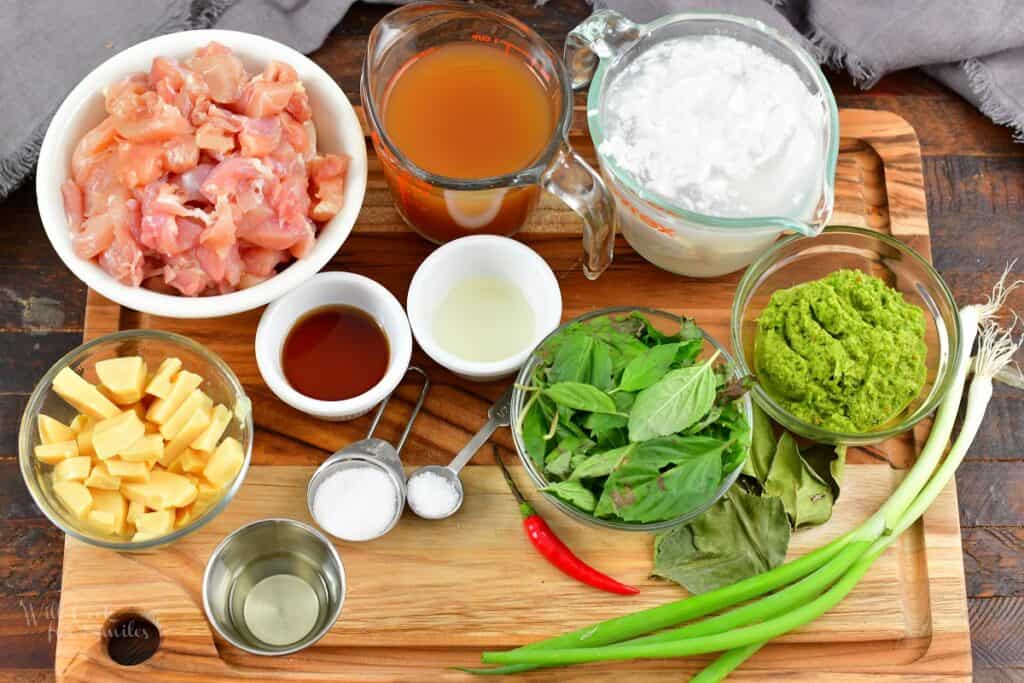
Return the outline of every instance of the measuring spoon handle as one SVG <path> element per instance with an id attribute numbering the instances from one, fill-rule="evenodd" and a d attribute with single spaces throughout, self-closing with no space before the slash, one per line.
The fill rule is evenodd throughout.
<path id="1" fill-rule="evenodd" d="M 490 418 L 459 452 L 447 467 L 458 474 L 465 465 L 473 456 L 488 440 L 500 425 L 500 420 Z"/>

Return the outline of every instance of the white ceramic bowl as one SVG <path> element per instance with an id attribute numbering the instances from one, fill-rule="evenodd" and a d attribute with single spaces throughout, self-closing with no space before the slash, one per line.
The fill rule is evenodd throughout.
<path id="1" fill-rule="evenodd" d="M 559 284 L 553 272 L 544 259 L 529 247 L 513 239 L 490 235 L 461 237 L 438 248 L 423 261 L 412 279 L 407 298 L 407 308 L 413 333 L 420 347 L 436 362 L 460 376 L 473 381 L 489 381 L 512 374 L 523 364 L 537 343 L 558 326 L 562 312 L 562 300 Z M 533 309 L 535 323 L 534 338 L 520 353 L 495 363 L 466 361 L 440 347 L 434 339 L 433 322 L 436 308 L 451 289 L 464 278 L 491 276 L 505 279 L 517 285 Z"/>
<path id="2" fill-rule="evenodd" d="M 261 375 L 268 386 L 279 399 L 296 409 L 318 418 L 337 421 L 352 419 L 365 414 L 390 394 L 401 381 L 411 362 L 412 340 L 408 320 L 398 300 L 382 285 L 364 276 L 345 272 L 329 272 L 316 275 L 266 308 L 258 325 L 255 341 L 256 360 Z M 334 401 L 317 400 L 295 390 L 286 380 L 281 363 L 283 346 L 289 332 L 300 317 L 312 310 L 331 305 L 347 305 L 361 309 L 377 321 L 385 331 L 390 347 L 390 358 L 385 376 L 373 387 L 363 394 L 349 399 Z"/>
<path id="3" fill-rule="evenodd" d="M 255 308 L 275 299 L 309 278 L 327 264 L 348 237 L 362 204 L 367 180 L 366 145 L 361 125 L 345 94 L 329 75 L 307 57 L 280 43 L 257 35 L 225 30 L 200 30 L 169 34 L 139 43 L 115 55 L 88 74 L 68 95 L 50 123 L 40 151 L 36 180 L 38 207 L 46 233 L 58 255 L 76 276 L 97 292 L 120 304 L 145 313 L 178 318 L 203 318 L 224 316 Z M 317 148 L 320 153 L 343 153 L 351 158 L 345 186 L 345 205 L 335 217 L 322 227 L 313 250 L 277 275 L 255 287 L 227 294 L 205 297 L 176 296 L 122 284 L 90 260 L 81 259 L 72 251 L 71 232 L 64 210 L 60 186 L 69 177 L 71 154 L 82 136 L 105 118 L 103 89 L 134 72 L 149 70 L 152 60 L 160 55 L 183 59 L 211 41 L 217 41 L 234 50 L 251 73 L 261 70 L 271 60 L 286 62 L 295 68 L 307 91 L 317 132 Z"/>

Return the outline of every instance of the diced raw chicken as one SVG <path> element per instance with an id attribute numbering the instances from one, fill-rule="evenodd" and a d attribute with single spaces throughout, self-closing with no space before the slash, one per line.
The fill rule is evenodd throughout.
<path id="1" fill-rule="evenodd" d="M 165 102 L 154 91 L 148 91 L 138 94 L 126 91 L 112 103 L 108 107 L 114 122 L 114 128 L 120 137 L 131 142 L 152 142 L 164 140 L 173 136 L 191 133 L 191 126 L 189 122 L 176 107 Z"/>
<path id="2" fill-rule="evenodd" d="M 199 149 L 196 142 L 195 135 L 187 134 L 170 139 L 163 144 L 165 166 L 171 173 L 183 173 L 193 168 L 198 164 L 199 156 Z"/>
<path id="3" fill-rule="evenodd" d="M 237 110 L 246 116 L 256 118 L 262 118 L 274 116 L 283 112 L 288 105 L 296 89 L 296 85 L 292 83 L 283 83 L 254 80 L 243 90 L 238 101 Z"/>
<path id="4" fill-rule="evenodd" d="M 238 289 L 247 289 L 255 286 L 270 279 L 273 275 L 264 276 L 260 276 L 249 273 L 243 273 L 239 281 Z"/>
<path id="5" fill-rule="evenodd" d="M 72 156 L 72 170 L 74 180 L 79 183 L 83 182 L 90 168 L 101 154 L 116 145 L 116 133 L 113 118 L 107 118 L 95 128 L 88 132 L 76 146 Z"/>
<path id="6" fill-rule="evenodd" d="M 99 265 L 108 273 L 123 283 L 132 286 L 139 286 L 144 278 L 145 262 L 143 253 L 132 236 L 130 224 L 126 222 L 116 226 L 113 231 L 113 240 L 110 246 L 104 250 L 98 259 Z M 137 220 L 137 212 L 128 209 L 129 220 Z M 130 200 L 125 204 L 136 204 L 135 200 Z M 134 212 L 135 216 L 131 217 Z"/>
<path id="7" fill-rule="evenodd" d="M 260 157 L 268 155 L 279 146 L 282 135 L 282 129 L 281 122 L 275 116 L 266 118 L 248 118 L 245 122 L 241 131 L 238 136 L 241 154 L 246 157 Z"/>
<path id="8" fill-rule="evenodd" d="M 186 62 L 187 66 L 204 80 L 209 89 L 209 96 L 214 102 L 223 103 L 231 103 L 239 98 L 246 76 L 241 60 L 234 56 L 229 49 L 218 43 L 213 42 L 207 46 L 198 50 L 195 55 Z"/>
<path id="9" fill-rule="evenodd" d="M 255 285 L 274 275 L 280 266 L 307 254 L 315 243 L 319 223 L 330 219 L 341 209 L 347 158 L 331 155 L 316 157 L 316 134 L 307 95 L 294 68 L 281 62 L 270 62 L 261 73 L 249 79 L 240 60 L 223 45 L 211 43 L 183 62 L 161 56 L 153 60 L 149 72 L 133 74 L 103 90 L 107 117 L 77 143 L 71 159 L 71 175 L 61 187 L 74 250 L 80 257 L 95 259 L 104 270 L 126 284 L 190 296 L 228 292 Z"/>
<path id="10" fill-rule="evenodd" d="M 196 296 L 202 293 L 210 283 L 206 273 L 200 264 L 193 250 L 170 258 L 164 263 L 163 278 L 164 282 L 186 296 Z"/>
<path id="11" fill-rule="evenodd" d="M 81 226 L 84 214 L 83 197 L 81 189 L 73 179 L 68 179 L 62 184 L 61 189 L 67 219 L 73 231 L 77 231 Z"/>
<path id="12" fill-rule="evenodd" d="M 303 87 L 299 84 L 289 101 L 285 109 L 289 113 L 297 120 L 301 122 L 305 122 L 310 120 L 312 116 L 312 112 L 309 104 L 308 97 Z"/>
<path id="13" fill-rule="evenodd" d="M 263 276 L 268 276 L 274 273 L 276 266 L 289 260 L 288 255 L 282 251 L 256 246 L 246 245 L 239 250 L 244 266 L 244 272 L 252 275 Z"/>
<path id="14" fill-rule="evenodd" d="M 200 189 L 202 184 L 214 167 L 214 164 L 204 163 L 196 166 L 179 175 L 171 177 L 170 182 L 179 186 L 183 193 L 185 202 L 207 202 L 206 198 L 202 195 Z"/>
<path id="15" fill-rule="evenodd" d="M 309 214 L 314 220 L 323 222 L 332 219 L 341 209 L 344 202 L 344 183 L 348 165 L 348 158 L 337 155 L 327 154 L 311 160 L 308 165 L 310 175 L 315 196 L 319 201 L 314 204 Z"/>
<path id="16" fill-rule="evenodd" d="M 151 183 L 161 177 L 165 171 L 164 159 L 166 154 L 162 145 L 150 143 L 138 144 L 123 142 L 118 144 L 117 151 L 117 176 L 121 183 L 129 188 L 133 188 Z"/>

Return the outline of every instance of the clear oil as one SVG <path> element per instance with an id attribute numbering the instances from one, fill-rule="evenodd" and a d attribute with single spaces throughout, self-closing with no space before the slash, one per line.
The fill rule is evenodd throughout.
<path id="1" fill-rule="evenodd" d="M 245 640 L 265 650 L 284 649 L 302 641 L 325 626 L 328 619 L 329 594 L 327 584 L 321 572 L 309 559 L 297 553 L 284 552 L 261 557 L 244 566 L 231 583 L 231 592 L 228 598 L 228 612 L 237 631 Z M 255 587 L 264 580 L 279 575 L 294 577 L 300 581 L 283 587 L 288 590 L 277 591 L 260 612 L 259 621 L 251 625 L 247 619 L 246 605 Z M 285 615 L 277 612 L 278 623 L 272 623 L 276 609 L 294 610 L 301 606 L 302 614 L 290 613 L 290 626 L 280 620 Z M 254 618 L 253 605 L 249 604 L 248 616 L 250 620 Z M 296 631 L 296 623 L 310 624 L 309 628 L 302 626 Z M 274 637 L 261 638 L 259 634 L 274 633 Z M 305 599 L 311 590 L 316 599 Z M 262 590 L 264 599 L 273 591 Z"/>

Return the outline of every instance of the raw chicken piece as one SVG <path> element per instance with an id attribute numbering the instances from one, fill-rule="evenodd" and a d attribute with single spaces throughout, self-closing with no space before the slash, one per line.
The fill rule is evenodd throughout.
<path id="1" fill-rule="evenodd" d="M 133 188 L 151 183 L 161 177 L 165 171 L 164 159 L 165 155 L 164 147 L 159 144 L 148 143 L 140 144 L 133 144 L 126 142 L 120 142 L 117 148 L 117 176 L 121 183 L 129 188 Z"/>
<path id="2" fill-rule="evenodd" d="M 214 222 L 205 229 L 200 237 L 200 242 L 203 247 L 214 252 L 220 260 L 226 258 L 227 252 L 235 245 L 237 228 L 234 213 L 234 208 L 226 194 L 217 197 Z"/>
<path id="3" fill-rule="evenodd" d="M 62 196 L 65 208 L 66 217 L 73 231 L 77 231 L 81 226 L 83 219 L 84 212 L 83 199 L 81 188 L 72 179 L 68 179 L 62 184 L 61 188 Z"/>
<path id="4" fill-rule="evenodd" d="M 201 193 L 212 202 L 216 202 L 221 196 L 237 195 L 239 184 L 246 180 L 261 179 L 268 179 L 272 177 L 270 169 L 258 159 L 245 157 L 231 157 L 215 166 L 207 176 L 200 189 Z"/>
<path id="5" fill-rule="evenodd" d="M 184 202 L 207 202 L 206 198 L 200 193 L 200 187 L 214 167 L 214 164 L 204 163 L 196 166 L 179 175 L 171 177 L 170 182 L 179 186 L 184 196 Z"/>
<path id="6" fill-rule="evenodd" d="M 247 212 L 238 225 L 237 236 L 251 244 L 269 249 L 281 251 L 289 249 L 304 235 L 304 225 L 293 222 L 282 222 L 273 211 L 268 209 Z"/>
<path id="7" fill-rule="evenodd" d="M 348 158 L 332 154 L 328 154 L 312 159 L 308 165 L 309 171 L 315 196 L 319 201 L 313 205 L 310 215 L 316 221 L 327 221 L 334 217 L 342 208 L 344 201 L 344 183 L 348 165 Z"/>
<path id="8" fill-rule="evenodd" d="M 234 56 L 228 48 L 213 41 L 207 46 L 198 50 L 193 57 L 186 62 L 186 66 L 203 79 L 208 87 L 210 99 L 218 103 L 231 103 L 239 98 L 246 75 L 241 60 Z"/>
<path id="9" fill-rule="evenodd" d="M 198 233 L 205 229 L 205 222 L 208 218 L 202 210 L 185 207 L 184 196 L 179 187 L 169 183 L 152 183 L 142 190 L 139 195 L 141 206 L 141 218 L 138 238 L 140 243 L 147 248 L 166 256 L 175 255 L 194 247 L 198 240 Z M 198 223 L 198 232 L 194 227 Z M 187 218 L 191 222 L 183 222 Z"/>
<path id="10" fill-rule="evenodd" d="M 164 143 L 164 160 L 167 170 L 173 173 L 183 173 L 193 168 L 198 164 L 199 156 L 199 149 L 194 135 L 189 134 L 173 138 Z"/>
<path id="11" fill-rule="evenodd" d="M 72 170 L 74 180 L 79 183 L 83 182 L 90 168 L 101 154 L 116 145 L 116 132 L 113 119 L 109 117 L 95 128 L 88 132 L 76 146 L 72 156 Z"/>
<path id="12" fill-rule="evenodd" d="M 279 83 L 260 80 L 254 80 L 243 90 L 237 104 L 238 111 L 248 117 L 261 118 L 275 116 L 285 110 L 297 88 L 295 83 Z"/>
<path id="13" fill-rule="evenodd" d="M 268 155 L 278 147 L 282 136 L 281 122 L 277 118 L 270 117 L 266 118 L 247 118 L 238 137 L 241 154 L 246 157 L 260 157 Z"/>
<path id="14" fill-rule="evenodd" d="M 270 279 L 273 275 L 264 276 L 260 276 L 249 273 L 243 273 L 239 281 L 239 289 L 247 289 L 255 286 Z"/>
<path id="15" fill-rule="evenodd" d="M 83 193 L 84 216 L 88 218 L 97 216 L 105 211 L 112 205 L 130 198 L 131 194 L 129 190 L 119 182 L 117 175 L 117 164 L 116 153 L 112 150 L 108 150 L 95 158 L 82 177 L 76 180 Z"/>
<path id="16" fill-rule="evenodd" d="M 114 228 L 112 244 L 99 256 L 98 261 L 101 268 L 123 283 L 132 286 L 139 286 L 144 278 L 145 262 L 142 251 L 132 237 L 130 224 L 126 222 L 118 225 Z M 128 206 L 127 215 L 129 221 L 138 221 L 137 211 Z M 125 205 L 133 205 L 138 203 L 134 200 L 129 200 Z"/>
<path id="17" fill-rule="evenodd" d="M 193 250 L 170 258 L 166 261 L 163 272 L 163 281 L 186 296 L 196 296 L 202 293 L 210 283 L 206 273 L 200 264 Z"/>
<path id="18" fill-rule="evenodd" d="M 305 122 L 310 120 L 312 116 L 312 112 L 309 103 L 307 94 L 301 84 L 299 84 L 289 101 L 285 109 L 289 113 L 297 120 L 301 122 Z"/>
<path id="19" fill-rule="evenodd" d="M 237 285 L 244 268 L 237 243 L 233 243 L 222 253 L 207 244 L 202 244 L 194 251 L 201 266 L 213 283 L 229 285 L 232 289 Z"/>
<path id="20" fill-rule="evenodd" d="M 117 135 L 130 142 L 151 142 L 162 141 L 178 135 L 191 133 L 191 126 L 189 122 L 176 107 L 165 102 L 153 91 L 148 91 L 138 94 L 126 90 L 112 103 L 108 105 Z"/>
<path id="21" fill-rule="evenodd" d="M 132 74 L 103 90 L 107 117 L 79 141 L 72 155 L 71 176 L 61 187 L 75 254 L 94 259 L 105 271 L 126 284 L 190 296 L 221 293 L 255 285 L 274 275 L 279 266 L 309 253 L 316 241 L 318 222 L 328 220 L 341 208 L 347 159 L 332 155 L 316 157 L 316 134 L 306 92 L 291 65 L 271 61 L 259 75 L 249 79 L 240 60 L 222 45 L 213 42 L 182 62 L 162 57 L 154 59 L 148 72 Z"/>
<path id="22" fill-rule="evenodd" d="M 263 247 L 246 245 L 240 248 L 240 253 L 244 266 L 245 273 L 260 276 L 268 276 L 274 273 L 276 266 L 289 260 L 287 254 L 281 250 L 268 249 Z"/>

